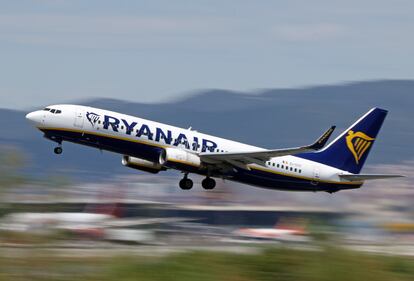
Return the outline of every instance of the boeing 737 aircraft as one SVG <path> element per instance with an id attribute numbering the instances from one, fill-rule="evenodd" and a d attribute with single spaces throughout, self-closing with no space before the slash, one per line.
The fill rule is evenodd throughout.
<path id="1" fill-rule="evenodd" d="M 213 189 L 216 184 L 214 178 L 221 178 L 266 188 L 290 191 L 325 191 L 331 193 L 345 189 L 353 189 L 361 187 L 365 180 L 399 177 L 396 175 L 359 174 L 361 170 L 388 111 L 378 108 L 373 108 L 365 114 L 327 146 L 323 148 L 335 128 L 334 126 L 327 131 L 314 143 L 307 146 L 283 149 L 265 149 L 197 132 L 191 129 L 184 129 L 106 110 L 78 105 L 53 105 L 30 113 L 25 117 L 44 133 L 44 137 L 59 144 L 53 151 L 57 154 L 62 154 L 62 141 L 68 141 L 122 154 L 122 165 L 147 172 L 156 173 L 169 169 L 175 169 L 183 172 L 184 176 L 179 185 L 181 189 L 187 190 L 193 188 L 193 182 L 188 176 L 191 172 L 205 176 L 201 186 L 205 189 Z"/>

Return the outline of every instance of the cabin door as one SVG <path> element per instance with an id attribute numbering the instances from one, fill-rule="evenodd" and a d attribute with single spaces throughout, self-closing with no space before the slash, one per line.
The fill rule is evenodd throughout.
<path id="1" fill-rule="evenodd" d="M 74 126 L 78 128 L 83 128 L 84 120 L 84 115 L 83 111 L 79 110 L 76 113 L 75 117 Z"/>
<path id="2" fill-rule="evenodd" d="M 311 185 L 318 185 L 320 179 L 320 175 L 319 170 L 316 166 L 313 171 L 313 179 L 311 183 L 313 184 Z"/>

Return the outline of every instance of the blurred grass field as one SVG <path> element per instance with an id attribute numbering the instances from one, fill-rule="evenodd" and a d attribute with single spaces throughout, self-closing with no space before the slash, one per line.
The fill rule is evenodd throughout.
<path id="1" fill-rule="evenodd" d="M 23 257 L 8 258 L 3 256 L 0 260 L 0 281 L 7 280 L 111 280 L 200 280 L 316 280 L 320 281 L 327 280 L 373 280 L 377 281 L 414 280 L 414 259 L 408 257 L 375 255 L 340 249 L 327 247 L 321 251 L 296 250 L 284 248 L 274 248 L 265 250 L 260 254 L 235 254 L 212 252 L 196 252 L 176 254 L 163 257 L 118 256 L 109 258 L 63 257 L 57 254 L 48 254 L 45 250 L 29 249 Z"/>

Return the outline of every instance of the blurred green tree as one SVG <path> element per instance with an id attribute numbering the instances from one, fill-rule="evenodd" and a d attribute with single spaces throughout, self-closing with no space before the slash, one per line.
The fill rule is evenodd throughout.
<path id="1" fill-rule="evenodd" d="M 6 189 L 23 184 L 25 182 L 25 178 L 21 172 L 27 161 L 22 151 L 17 148 L 13 147 L 5 146 L 0 146 L 0 191 L 4 191 Z"/>

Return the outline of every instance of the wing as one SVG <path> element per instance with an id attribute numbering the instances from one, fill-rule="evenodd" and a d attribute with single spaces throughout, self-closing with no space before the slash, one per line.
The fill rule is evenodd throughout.
<path id="1" fill-rule="evenodd" d="M 363 181 L 368 180 L 385 179 L 390 178 L 405 177 L 402 175 L 382 174 L 348 174 L 346 175 L 339 175 L 339 177 L 348 181 Z"/>
<path id="2" fill-rule="evenodd" d="M 209 164 L 214 164 L 227 163 L 244 169 L 248 169 L 246 165 L 254 163 L 257 164 L 262 165 L 271 158 L 289 155 L 293 155 L 306 152 L 315 151 L 320 149 L 325 146 L 329 138 L 332 134 L 336 126 L 332 126 L 319 138 L 312 144 L 307 146 L 283 149 L 265 150 L 246 152 L 215 153 L 201 153 L 200 156 L 202 161 Z"/>

